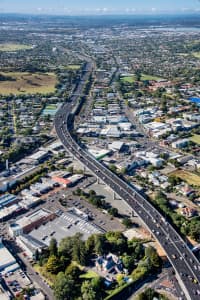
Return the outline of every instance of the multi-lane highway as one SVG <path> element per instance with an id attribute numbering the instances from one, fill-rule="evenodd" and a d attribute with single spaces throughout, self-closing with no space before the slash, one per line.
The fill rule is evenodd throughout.
<path id="1" fill-rule="evenodd" d="M 79 99 L 78 95 L 83 93 L 84 86 L 91 73 L 92 63 L 87 63 L 86 69 L 69 102 L 63 105 L 56 115 L 55 120 L 55 126 L 57 134 L 66 149 L 77 159 L 95 174 L 100 179 L 112 189 L 117 194 L 134 210 L 151 232 L 155 238 L 161 245 L 165 251 L 176 273 L 177 278 L 184 292 L 187 299 L 192 300 L 196 300 L 200 299 L 200 266 L 199 262 L 182 238 L 160 213 L 141 195 L 132 187 L 125 182 L 99 162 L 81 146 L 75 140 L 71 132 L 73 128 L 74 115 L 78 107 Z"/>

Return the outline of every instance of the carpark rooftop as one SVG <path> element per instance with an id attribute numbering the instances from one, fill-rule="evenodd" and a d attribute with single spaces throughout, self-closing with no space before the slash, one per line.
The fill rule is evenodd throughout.
<path id="1" fill-rule="evenodd" d="M 51 239 L 54 238 L 59 242 L 64 238 L 69 236 L 73 236 L 77 233 L 81 233 L 83 235 L 83 239 L 86 240 L 90 235 L 99 233 L 102 232 L 98 228 L 84 220 L 70 213 L 66 212 L 65 213 L 61 215 L 61 216 L 46 224 L 41 226 L 37 229 L 35 229 L 30 233 L 30 237 L 31 236 L 47 245 L 49 245 Z"/>

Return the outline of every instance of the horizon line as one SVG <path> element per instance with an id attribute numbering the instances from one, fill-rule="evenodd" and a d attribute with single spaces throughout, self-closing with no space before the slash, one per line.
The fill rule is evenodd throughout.
<path id="1" fill-rule="evenodd" d="M 56 12 L 58 13 L 38 12 L 9 12 L 0 11 L 0 15 L 14 15 L 33 16 L 45 16 L 72 17 L 81 17 L 79 16 L 86 17 L 95 16 L 99 17 L 114 16 L 125 16 L 123 17 L 132 16 L 154 16 L 181 15 L 199 15 L 200 11 L 160 11 L 154 12 L 150 11 L 141 13 L 142 12 L 132 12 L 130 13 L 126 12 L 122 12 L 116 13 L 118 12 L 96 13 L 92 12 L 80 13 L 62 13 Z"/>

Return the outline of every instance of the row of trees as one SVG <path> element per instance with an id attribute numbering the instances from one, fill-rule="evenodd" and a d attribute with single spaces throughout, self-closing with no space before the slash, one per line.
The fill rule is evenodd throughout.
<path id="1" fill-rule="evenodd" d="M 82 190 L 83 189 L 78 188 L 74 193 L 76 195 L 82 197 L 88 201 L 93 205 L 98 208 L 105 209 L 107 209 L 108 212 L 111 216 L 116 217 L 120 217 L 120 215 L 118 209 L 114 207 L 110 207 L 110 203 L 109 205 L 104 199 L 103 200 L 104 196 L 99 195 L 98 196 L 94 190 L 91 190 L 87 193 Z M 126 217 L 127 218 L 123 218 L 122 222 L 124 226 L 128 227 L 126 228 L 131 228 L 133 224 L 130 218 Z"/>
<path id="2" fill-rule="evenodd" d="M 200 228 L 200 217 L 195 217 L 190 220 L 187 219 L 183 216 L 172 210 L 170 206 L 169 205 L 168 200 L 165 194 L 161 192 L 158 192 L 155 197 L 155 200 L 156 204 L 163 213 L 165 213 L 176 227 L 179 228 L 180 232 L 185 235 L 189 235 L 190 237 L 198 242 L 200 242 L 200 234 L 199 236 Z"/>
<path id="3" fill-rule="evenodd" d="M 66 272 L 60 272 L 56 277 L 56 281 L 54 287 L 54 294 L 57 300 L 64 300 L 62 299 L 71 300 L 75 299 L 80 300 L 94 300 L 98 299 L 99 300 L 103 299 L 105 294 L 104 290 L 105 290 L 104 282 L 103 278 L 98 276 L 90 280 L 81 280 L 80 276 L 80 272 L 72 272 L 69 270 L 66 270 Z M 74 267 L 72 271 L 76 269 L 77 271 L 78 267 Z M 70 274 L 69 275 L 69 271 L 72 273 Z"/>

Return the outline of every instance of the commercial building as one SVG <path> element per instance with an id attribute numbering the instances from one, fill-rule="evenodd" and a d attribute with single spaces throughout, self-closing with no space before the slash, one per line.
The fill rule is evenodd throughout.
<path id="1" fill-rule="evenodd" d="M 20 206 L 27 210 L 28 210 L 33 207 L 37 206 L 42 201 L 41 198 L 33 196 L 30 196 L 25 198 L 20 202 Z"/>
<path id="2" fill-rule="evenodd" d="M 0 178 L 0 190 L 1 192 L 5 192 L 7 191 L 9 187 L 11 187 L 16 183 L 16 179 L 12 177 L 4 177 L 4 176 Z"/>
<path id="3" fill-rule="evenodd" d="M 47 149 L 48 150 L 55 154 L 58 154 L 56 153 L 60 152 L 60 150 L 64 150 L 62 143 L 59 141 L 57 141 L 53 143 L 48 146 Z"/>
<path id="4" fill-rule="evenodd" d="M 81 233 L 82 235 L 83 240 L 87 240 L 90 235 L 100 233 L 102 232 L 101 229 L 90 223 L 86 220 L 84 218 L 84 214 L 83 216 L 79 215 L 78 217 L 78 212 L 71 211 L 63 213 L 60 217 L 55 218 L 54 220 L 43 225 L 33 230 L 29 233 L 30 236 L 39 241 L 47 246 L 48 246 L 52 238 L 55 238 L 58 242 L 58 243 L 64 238 L 69 236 L 73 236 L 77 233 Z"/>
<path id="5" fill-rule="evenodd" d="M 35 162 L 35 164 L 41 163 L 45 161 L 48 157 L 49 156 L 49 152 L 45 150 L 41 150 L 37 151 L 37 152 L 33 154 L 28 157 L 29 159 Z"/>
<path id="6" fill-rule="evenodd" d="M 30 188 L 34 193 L 39 194 L 37 193 L 42 194 L 43 194 L 47 193 L 53 189 L 53 182 L 52 182 L 48 181 L 50 182 L 36 183 L 32 185 L 31 186 Z"/>
<path id="7" fill-rule="evenodd" d="M 36 251 L 40 252 L 44 249 L 47 248 L 46 244 L 45 244 L 37 239 L 29 235 L 25 234 L 20 234 L 20 235 L 16 237 L 16 241 L 19 246 L 25 251 L 26 255 L 34 259 L 35 257 Z"/>
<path id="8" fill-rule="evenodd" d="M 74 186 L 84 178 L 84 175 L 80 174 L 76 174 L 72 175 L 72 176 L 68 178 L 69 182 L 68 186 L 70 186 L 68 187 Z"/>
<path id="9" fill-rule="evenodd" d="M 23 233 L 23 229 L 21 228 L 19 224 L 13 223 L 11 224 L 10 225 L 8 230 L 10 235 L 10 236 L 15 238 L 16 237 Z"/>
<path id="10" fill-rule="evenodd" d="M 113 143 L 108 145 L 108 148 L 113 151 L 120 151 L 118 152 L 122 151 L 125 145 L 124 142 L 118 141 L 114 141 Z"/>
<path id="11" fill-rule="evenodd" d="M 52 179 L 53 181 L 65 187 L 67 187 L 70 183 L 70 181 L 66 178 L 65 178 L 58 176 L 53 176 Z"/>
<path id="12" fill-rule="evenodd" d="M 96 159 L 101 159 L 103 158 L 110 153 L 110 150 L 104 149 L 90 148 L 89 147 L 88 152 L 93 155 Z"/>
<path id="13" fill-rule="evenodd" d="M 172 145 L 172 148 L 179 148 L 179 149 L 183 148 L 187 146 L 189 142 L 189 139 L 185 138 L 187 139 L 184 139 L 178 140 L 174 142 L 170 145 Z"/>
<path id="14" fill-rule="evenodd" d="M 21 212 L 23 209 L 20 205 L 16 204 L 14 204 L 8 207 L 6 207 L 2 209 L 0 209 L 0 220 L 4 220 L 4 221 L 17 214 Z"/>
<path id="15" fill-rule="evenodd" d="M 0 271 L 1 273 L 5 273 L 9 270 L 10 272 L 15 270 L 19 268 L 19 266 L 16 261 L 16 260 L 13 256 L 4 245 L 1 238 L 0 239 Z"/>
<path id="16" fill-rule="evenodd" d="M 1 196 L 0 197 L 0 209 L 5 207 L 5 206 L 13 204 L 17 202 L 17 197 L 15 195 L 9 194 L 5 194 Z"/>
<path id="17" fill-rule="evenodd" d="M 16 236 L 17 233 L 19 232 L 19 233 L 23 232 L 23 233 L 27 234 L 34 229 L 40 227 L 40 226 L 45 224 L 50 221 L 54 220 L 56 217 L 57 216 L 53 213 L 44 209 L 40 209 L 30 214 L 17 221 L 17 223 L 11 224 L 9 228 L 9 232 L 10 232 L 12 236 Z M 17 227 L 17 231 L 16 229 Z"/>
<path id="18" fill-rule="evenodd" d="M 84 178 L 84 175 L 80 174 L 75 174 L 69 177 L 68 177 L 64 174 L 62 173 L 58 174 L 60 173 L 53 175 L 52 178 L 53 182 L 55 182 L 65 187 L 68 187 L 76 185 L 78 182 Z M 69 172 L 68 175 L 70 174 Z"/>

